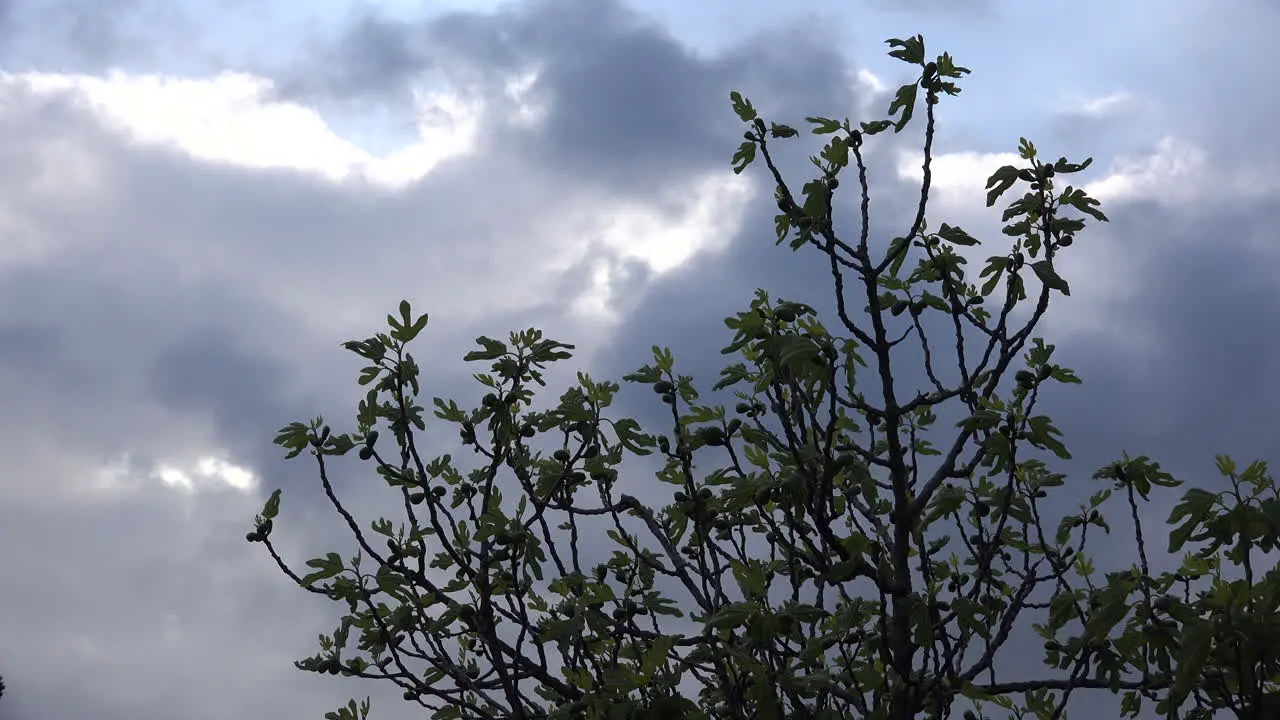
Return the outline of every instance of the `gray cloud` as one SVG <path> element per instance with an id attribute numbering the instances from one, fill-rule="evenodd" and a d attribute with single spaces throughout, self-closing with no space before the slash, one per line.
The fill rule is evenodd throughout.
<path id="1" fill-rule="evenodd" d="M 0 125 L 0 214 L 18 242 L 0 250 L 0 474 L 18 481 L 0 483 L 0 565 L 18 590 L 0 597 L 0 672 L 7 680 L 6 717 L 170 718 L 251 715 L 312 718 L 349 695 L 375 694 L 378 718 L 412 717 L 411 708 L 379 684 L 339 682 L 294 671 L 288 661 L 311 652 L 314 633 L 330 631 L 331 609 L 291 586 L 242 535 L 262 498 L 208 487 L 186 495 L 150 480 L 110 494 L 88 479 L 126 450 L 135 469 L 187 460 L 214 446 L 263 476 L 263 489 L 286 486 L 285 509 L 276 533 L 293 562 L 349 544 L 306 462 L 284 463 L 269 440 L 278 425 L 322 412 L 338 426 L 348 425 L 359 365 L 336 342 L 378 330 L 383 313 L 406 295 L 434 318 L 419 347 L 430 394 L 475 394 L 460 356 L 472 337 L 535 324 L 583 348 L 595 376 L 617 378 L 644 363 L 652 344 L 672 345 L 683 369 L 709 387 L 723 362 L 718 351 L 729 336 L 720 319 L 745 306 L 756 286 L 828 309 L 826 268 L 815 255 L 774 247 L 767 185 L 728 250 L 704 253 L 662 278 L 633 266 L 621 325 L 604 339 L 569 315 L 565 302 L 585 285 L 589 259 L 541 277 L 529 272 L 565 241 L 564 207 L 619 198 L 668 203 L 690 176 L 726 167 L 740 131 L 724 100 L 729 89 L 743 89 L 768 114 L 794 121 L 811 112 L 844 116 L 862 100 L 847 87 L 848 64 L 822 39 L 783 29 L 717 56 L 701 57 L 617 4 L 564 2 L 416 23 L 366 17 L 278 84 L 284 96 L 319 103 L 400 102 L 418 77 L 439 71 L 492 101 L 478 153 L 450 161 L 403 193 L 326 183 L 295 173 L 217 167 L 123 141 L 70 103 L 9 97 Z M 1194 482 L 1207 482 L 1213 452 L 1229 451 L 1246 460 L 1268 450 L 1275 347 L 1265 332 L 1276 312 L 1265 241 L 1276 199 L 1266 196 L 1212 210 L 1159 203 L 1118 203 L 1091 259 L 1143 269 L 1130 300 L 1107 313 L 1114 327 L 1153 338 L 1149 355 L 1111 348 L 1112 334 L 1075 333 L 1059 350 L 1087 384 L 1054 392 L 1049 403 L 1077 454 L 1072 481 L 1123 450 L 1154 455 Z M 74 62 L 39 55 L 30 19 L 16 22 L 14 1 L 0 6 L 0 24 L 27 44 L 3 59 L 6 70 L 32 64 L 85 69 L 112 57 L 121 36 L 109 28 Z M 549 107 L 545 125 L 531 129 L 510 124 L 498 99 L 507 75 L 530 66 L 542 72 L 530 95 Z M 894 161 L 887 152 L 874 158 L 877 236 L 898 234 L 911 207 L 907 184 L 887 180 Z M 366 517 L 387 507 L 352 464 L 340 464 L 339 490 Z M 630 392 L 617 410 L 661 427 L 653 397 Z M 803 150 L 783 150 L 788 176 L 806 178 Z M 68 156 L 83 161 L 91 180 L 78 183 Z M 626 480 L 659 498 L 642 471 Z M 1083 289 L 1061 311 L 1091 300 Z"/>
<path id="2" fill-rule="evenodd" d="M 4 414 L 4 474 L 20 480 L 2 490 L 4 564 L 27 590 L 0 600 L 0 628 L 8 654 L 0 658 L 10 689 L 5 705 L 11 717 L 168 717 L 179 703 L 188 717 L 227 717 L 276 708 L 275 716 L 313 715 L 347 692 L 392 695 L 387 689 L 340 686 L 296 672 L 287 660 L 310 652 L 313 633 L 330 630 L 326 604 L 301 612 L 306 599 L 241 539 L 262 498 L 204 486 L 189 494 L 140 477 L 121 489 L 103 490 L 93 478 L 111 461 L 144 475 L 155 463 L 183 465 L 213 447 L 261 475 L 264 488 L 288 488 L 279 533 L 292 562 L 351 544 L 318 492 L 312 466 L 283 463 L 269 440 L 277 426 L 323 412 L 341 428 L 358 391 L 350 381 L 358 365 L 335 346 L 338 341 L 376 330 L 382 311 L 407 294 L 436 318 L 418 354 L 429 371 L 428 392 L 466 397 L 471 386 L 457 357 L 475 334 L 503 335 L 512 323 L 573 327 L 559 299 L 583 282 L 576 269 L 541 280 L 523 277 L 557 243 L 556 208 L 579 197 L 599 202 L 626 195 L 621 187 L 602 193 L 580 170 L 603 164 L 614 152 L 602 139 L 650 132 L 649 150 L 658 146 L 650 121 L 674 122 L 673 137 L 694 136 L 686 157 L 666 156 L 675 174 L 724 166 L 723 107 L 705 120 L 662 104 L 728 92 L 705 78 L 728 76 L 645 27 L 629 33 L 605 26 L 596 42 L 628 48 L 594 83 L 600 88 L 631 85 L 647 107 L 639 117 L 586 112 L 599 99 L 569 87 L 589 80 L 589 52 L 564 63 L 562 86 L 549 86 L 554 112 L 594 118 L 580 132 L 600 139 L 576 146 L 569 137 L 511 130 L 486 152 L 447 163 L 418 185 L 398 194 L 323 183 L 291 172 L 242 170 L 197 163 L 169 150 L 139 147 L 104 129 L 78 105 L 12 93 L 0 133 L 0 149 L 11 159 L 1 180 L 7 216 L 27 243 L 0 268 L 3 407 L 22 409 Z M 366 518 L 387 504 L 360 486 L 370 480 L 341 465 L 338 489 Z M 631 65 L 661 67 L 667 77 L 694 83 L 669 96 Z M 609 173 L 660 172 L 661 164 L 635 151 Z M 786 80 L 799 74 L 757 58 L 756 73 Z M 401 703 L 383 702 L 380 717 L 409 716 Z M 44 641 L 33 628 L 63 627 L 52 641 Z M 554 34 L 526 18 L 530 33 Z M 596 28 L 589 12 L 580 27 Z"/>

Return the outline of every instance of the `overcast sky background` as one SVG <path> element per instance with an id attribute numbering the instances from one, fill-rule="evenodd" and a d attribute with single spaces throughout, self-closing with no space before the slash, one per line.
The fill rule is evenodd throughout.
<path id="1" fill-rule="evenodd" d="M 1054 306 L 1043 330 L 1086 384 L 1054 390 L 1048 404 L 1077 456 L 1078 481 L 1123 450 L 1155 457 L 1184 479 L 1213 487 L 1213 453 L 1274 458 L 1280 343 L 1276 336 L 1280 142 L 1272 131 L 1280 98 L 1268 50 L 1280 12 L 1265 0 L 1078 3 L 1065 13 L 1045 4 L 969 0 L 770 3 L 753 0 L 496 3 L 0 0 L 0 672 L 9 688 L 0 708 L 4 720 L 317 718 L 350 696 L 374 695 L 376 718 L 414 717 L 390 686 L 307 675 L 291 667 L 331 625 L 329 604 L 294 588 L 243 534 L 272 487 L 287 487 L 275 538 L 296 564 L 345 541 L 346 534 L 320 502 L 310 464 L 285 462 L 270 441 L 278 426 L 322 412 L 341 429 L 351 422 L 358 362 L 337 344 L 375 331 L 402 297 L 432 316 L 418 349 L 430 395 L 473 395 L 462 356 L 475 336 L 535 325 L 580 349 L 570 368 L 616 379 L 646 362 L 651 344 L 672 345 L 681 368 L 712 384 L 727 337 L 720 318 L 745 306 L 755 288 L 819 303 L 826 285 L 820 262 L 772 245 L 770 183 L 728 170 L 741 131 L 726 98 L 741 89 L 770 117 L 797 122 L 807 114 L 877 118 L 908 71 L 884 57 L 884 39 L 922 33 L 932 54 L 946 49 L 972 71 L 961 96 L 943 103 L 932 222 L 960 223 L 999 251 L 998 214 L 982 207 L 982 183 L 1026 135 L 1049 157 L 1097 158 L 1085 180 L 1114 222 L 1086 233 L 1064 259 L 1074 296 Z M 918 136 L 907 134 L 871 145 L 882 240 L 904 228 Z M 653 395 L 633 390 L 619 412 L 656 418 Z M 368 482 L 342 482 L 354 504 L 375 503 Z M 802 184 L 807 146 L 792 145 L 787 166 Z M 1171 495 L 1150 514 L 1163 520 Z"/>

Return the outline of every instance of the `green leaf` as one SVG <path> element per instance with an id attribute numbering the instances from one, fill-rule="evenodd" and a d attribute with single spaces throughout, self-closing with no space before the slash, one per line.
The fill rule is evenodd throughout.
<path id="1" fill-rule="evenodd" d="M 775 215 L 775 232 L 777 239 L 776 244 L 780 244 L 785 238 L 791 226 L 790 216 L 784 213 Z"/>
<path id="2" fill-rule="evenodd" d="M 1047 259 L 1031 263 L 1032 269 L 1043 284 L 1052 289 L 1060 291 L 1066 296 L 1070 296 L 1070 290 L 1067 281 L 1060 277 Z"/>
<path id="3" fill-rule="evenodd" d="M 417 337 L 427 324 L 427 315 L 424 314 L 415 320 L 412 318 L 411 307 L 407 300 L 402 300 L 399 306 L 401 322 L 391 322 L 389 317 L 389 322 L 395 330 L 391 333 L 393 338 L 403 343 L 409 343 Z"/>
<path id="4" fill-rule="evenodd" d="M 655 441 L 652 437 L 640 431 L 640 425 L 632 418 L 621 418 L 610 423 L 614 430 L 620 443 L 630 452 L 637 455 L 646 455 L 651 454 Z"/>
<path id="5" fill-rule="evenodd" d="M 911 64 L 923 65 L 925 50 L 923 35 L 918 35 L 912 38 L 904 39 L 895 38 L 885 41 L 889 46 L 897 49 L 890 51 L 887 55 Z"/>
<path id="6" fill-rule="evenodd" d="M 1141 710 L 1142 702 L 1140 693 L 1131 691 L 1124 694 L 1121 704 L 1121 714 L 1127 717 L 1136 717 Z"/>
<path id="7" fill-rule="evenodd" d="M 1044 414 L 1028 418 L 1029 438 L 1035 447 L 1048 449 L 1061 459 L 1070 459 L 1071 455 L 1057 438 L 1063 433 L 1053 425 L 1050 418 Z"/>
<path id="8" fill-rule="evenodd" d="M 737 91 L 731 91 L 730 97 L 733 110 L 743 122 L 751 122 L 757 117 L 757 113 L 750 101 L 746 99 Z"/>
<path id="9" fill-rule="evenodd" d="M 717 391 L 733 385 L 749 377 L 749 372 L 744 364 L 739 363 L 725 367 L 721 371 L 721 379 L 713 386 L 713 390 Z"/>
<path id="10" fill-rule="evenodd" d="M 964 490 L 956 486 L 948 484 L 940 487 L 930 499 L 929 521 L 931 522 L 950 515 L 961 508 L 965 499 Z"/>
<path id="11" fill-rule="evenodd" d="M 660 635 L 654 639 L 645 653 L 642 661 L 640 671 L 646 680 L 652 677 L 656 670 L 666 662 L 668 654 L 675 645 L 677 638 L 671 635 Z"/>
<path id="12" fill-rule="evenodd" d="M 1236 473 L 1236 466 L 1234 460 L 1228 456 L 1219 454 L 1215 456 L 1216 466 L 1219 472 L 1225 477 L 1230 477 Z"/>
<path id="13" fill-rule="evenodd" d="M 947 241 L 953 244 L 963 246 L 975 246 L 979 244 L 979 241 L 971 236 L 961 228 L 943 223 L 940 227 L 937 235 Z"/>
<path id="14" fill-rule="evenodd" d="M 477 338 L 475 342 L 483 347 L 483 350 L 471 351 L 464 356 L 464 361 L 468 362 L 488 360 L 493 360 L 501 357 L 508 352 L 507 346 L 502 342 L 486 337 L 482 336 Z"/>
<path id="15" fill-rule="evenodd" d="M 986 187 L 988 191 L 986 205 L 991 208 L 997 199 L 1017 181 L 1018 168 L 1011 166 L 1003 166 L 995 171 L 988 180 Z"/>
<path id="16" fill-rule="evenodd" d="M 306 566 L 317 569 L 316 571 L 302 578 L 302 585 L 311 587 L 316 581 L 327 579 L 339 575 L 343 570 L 342 558 L 336 553 L 331 552 L 323 559 L 317 558 L 306 561 Z"/>
<path id="17" fill-rule="evenodd" d="M 806 117 L 805 120 L 815 126 L 812 131 L 813 134 L 829 134 L 838 131 L 841 127 L 841 123 L 833 119 L 818 117 Z"/>
<path id="18" fill-rule="evenodd" d="M 1060 205 L 1072 207 L 1100 221 L 1107 222 L 1108 218 L 1097 208 L 1099 201 L 1090 197 L 1081 189 L 1068 186 L 1059 199 Z"/>
<path id="19" fill-rule="evenodd" d="M 660 615 L 678 617 L 683 617 L 685 613 L 676 606 L 674 601 L 668 598 L 660 597 L 653 593 L 651 597 L 647 595 L 643 605 L 656 615 Z"/>
<path id="20" fill-rule="evenodd" d="M 864 122 L 860 123 L 861 131 L 867 135 L 875 135 L 883 131 L 894 124 L 888 120 L 876 120 L 878 121 Z"/>
<path id="21" fill-rule="evenodd" d="M 906 249 L 909 239 L 905 237 L 895 237 L 891 242 L 885 254 L 886 259 L 892 258 L 900 265 L 900 260 L 907 255 Z"/>
<path id="22" fill-rule="evenodd" d="M 1025 160 L 1033 160 L 1036 156 L 1037 152 L 1035 146 L 1023 136 L 1019 141 L 1019 155 Z"/>
<path id="23" fill-rule="evenodd" d="M 734 165 L 733 170 L 735 174 L 740 174 L 749 165 L 753 162 L 756 156 L 756 146 L 754 142 L 750 141 L 744 141 L 739 147 L 738 151 L 734 155 L 731 161 Z"/>
<path id="24" fill-rule="evenodd" d="M 1002 418 L 1001 414 L 992 410 L 981 408 L 964 420 L 957 423 L 957 427 L 961 427 L 966 430 L 975 432 L 992 429 L 1001 422 Z"/>
<path id="25" fill-rule="evenodd" d="M 773 342 L 778 352 L 779 363 L 784 366 L 795 368 L 800 368 L 813 359 L 821 355 L 821 349 L 816 342 L 804 335 L 785 335 L 774 338 Z"/>
<path id="26" fill-rule="evenodd" d="M 907 238 L 895 238 L 890 247 L 886 255 L 887 258 L 893 258 L 889 267 L 889 273 L 892 278 L 897 278 L 909 254 L 906 248 L 907 242 Z"/>
<path id="27" fill-rule="evenodd" d="M 309 443 L 308 437 L 310 428 L 305 424 L 298 422 L 294 422 L 279 430 L 274 440 L 275 444 L 291 451 L 286 455 L 286 459 L 292 459 L 305 450 Z"/>
<path id="28" fill-rule="evenodd" d="M 275 489 L 271 494 L 269 498 L 266 502 L 261 514 L 264 520 L 269 520 L 275 518 L 278 513 L 279 505 L 282 489 Z"/>
<path id="29" fill-rule="evenodd" d="M 403 586 L 405 581 L 403 576 L 399 573 L 394 571 L 390 566 L 384 565 L 380 565 L 375 578 L 378 588 L 384 592 L 394 596 Z"/>
<path id="30" fill-rule="evenodd" d="M 1182 633 L 1174 679 L 1169 698 L 1170 705 L 1175 708 L 1180 706 L 1190 693 L 1193 685 L 1199 677 L 1212 649 L 1213 641 L 1213 626 L 1211 621 L 1197 620 L 1185 627 Z"/>
<path id="31" fill-rule="evenodd" d="M 764 569 L 759 561 L 749 560 L 743 562 L 732 558 L 730 562 L 733 575 L 744 595 L 749 600 L 757 600 L 764 597 L 767 587 Z"/>
<path id="32" fill-rule="evenodd" d="M 790 126 L 778 123 L 771 123 L 770 130 L 772 137 L 780 139 L 794 137 L 798 134 L 796 130 Z"/>
<path id="33" fill-rule="evenodd" d="M 912 83 L 900 87 L 887 112 L 891 116 L 900 111 L 902 116 L 894 123 L 895 133 L 902 131 L 908 123 L 913 115 L 917 96 L 918 84 Z"/>
<path id="34" fill-rule="evenodd" d="M 739 602 L 729 604 L 724 606 L 706 620 L 707 626 L 712 629 L 729 629 L 738 628 L 745 624 L 749 618 L 759 608 L 753 603 Z"/>
<path id="35" fill-rule="evenodd" d="M 1218 499 L 1218 495 L 1199 488 L 1189 488 L 1180 502 L 1176 504 L 1166 522 L 1172 526 L 1185 518 L 1183 522 L 1172 530 L 1169 537 L 1169 552 L 1176 552 L 1181 549 L 1191 535 L 1210 515 Z"/>
<path id="36" fill-rule="evenodd" d="M 655 361 L 656 366 L 660 371 L 671 372 L 674 368 L 674 358 L 671 349 L 655 345 L 651 348 Z"/>
<path id="37" fill-rule="evenodd" d="M 856 577 L 858 570 L 863 566 L 863 561 L 859 558 L 839 562 L 823 573 L 823 580 L 829 584 L 834 585 L 838 585 L 849 581 Z"/>
<path id="38" fill-rule="evenodd" d="M 1054 169 L 1056 174 L 1071 174 L 1076 173 L 1088 168 L 1092 164 L 1093 158 L 1086 158 L 1084 162 L 1079 164 L 1070 163 L 1064 156 L 1054 163 Z"/>
<path id="39" fill-rule="evenodd" d="M 849 149 L 847 141 L 842 137 L 836 136 L 825 146 L 820 155 L 822 159 L 835 166 L 841 168 L 848 166 L 849 158 Z"/>

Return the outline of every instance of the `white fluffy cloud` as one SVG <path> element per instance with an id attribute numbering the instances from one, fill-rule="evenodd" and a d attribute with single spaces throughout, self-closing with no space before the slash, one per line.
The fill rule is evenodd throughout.
<path id="1" fill-rule="evenodd" d="M 272 99 L 273 81 L 241 72 L 226 72 L 205 80 L 151 74 L 132 75 L 117 71 L 102 77 L 79 74 L 39 73 L 0 73 L 0 83 L 9 91 L 31 92 L 41 96 L 69 96 L 74 103 L 90 108 L 104 123 L 139 142 L 169 146 L 204 161 L 226 163 L 249 168 L 275 168 L 311 172 L 331 180 L 366 179 L 395 189 L 420 179 L 442 160 L 470 151 L 475 141 L 477 108 L 456 93 L 421 91 L 417 96 L 418 140 L 385 156 L 374 156 L 336 134 L 316 110 L 291 102 Z"/>

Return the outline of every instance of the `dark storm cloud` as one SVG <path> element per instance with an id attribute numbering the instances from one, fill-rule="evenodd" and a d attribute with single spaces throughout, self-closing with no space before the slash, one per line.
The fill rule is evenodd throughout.
<path id="1" fill-rule="evenodd" d="M 501 95 L 514 75 L 535 70 L 538 78 L 526 92 L 531 102 L 547 108 L 547 115 L 534 131 L 511 127 L 501 111 L 486 118 L 485 142 L 583 180 L 595 180 L 629 193 L 653 194 L 684 173 L 723 166 L 725 146 L 739 130 L 726 102 L 729 91 L 747 84 L 774 106 L 794 106 L 811 99 L 833 104 L 849 96 L 844 62 L 818 32 L 782 27 L 719 56 L 703 58 L 679 43 L 666 31 L 619 3 L 557 0 L 530 4 L 488 15 L 457 13 L 416 23 L 366 16 L 331 44 L 332 70 L 316 74 L 312 68 L 276 74 L 281 96 L 323 103 L 361 97 L 406 109 L 414 83 L 435 79 L 436 73 L 485 93 L 492 102 L 508 105 Z"/>
<path id="2" fill-rule="evenodd" d="M 1064 393 L 1065 414 L 1074 419 L 1087 445 L 1113 445 L 1136 454 L 1148 454 L 1181 471 L 1187 481 L 1214 487 L 1223 483 L 1212 469 L 1214 453 L 1231 454 L 1240 462 L 1269 458 L 1275 460 L 1274 430 L 1280 419 L 1274 399 L 1280 396 L 1280 385 L 1273 370 L 1280 358 L 1280 338 L 1270 331 L 1280 310 L 1280 296 L 1271 271 L 1277 252 L 1268 219 L 1280 208 L 1280 201 L 1270 198 L 1202 211 L 1137 204 L 1130 213 L 1118 208 L 1107 241 L 1144 244 L 1136 252 L 1142 277 L 1133 279 L 1143 288 L 1132 301 L 1112 310 L 1115 322 L 1128 331 L 1155 339 L 1150 353 L 1139 356 L 1094 345 L 1064 346 L 1088 383 L 1080 391 Z M 1159 235 L 1147 234 L 1160 216 Z"/>
<path id="3" fill-rule="evenodd" d="M 340 38 L 328 41 L 317 39 L 313 43 L 324 48 L 324 54 L 334 58 L 332 65 L 319 72 L 309 62 L 294 76 L 279 78 L 277 88 L 281 97 L 304 100 L 336 100 L 348 102 L 394 98 L 402 102 L 407 100 L 413 80 L 425 70 L 434 66 L 434 59 L 419 46 L 426 38 L 415 37 L 415 28 L 404 22 L 367 15 L 344 27 Z M 335 47 L 323 47 L 331 42 Z"/>
<path id="4" fill-rule="evenodd" d="M 279 408 L 273 405 L 286 370 L 280 362 L 269 362 L 239 346 L 230 328 L 221 327 L 214 329 L 196 329 L 179 338 L 156 358 L 150 372 L 150 388 L 161 401 L 174 407 L 212 414 L 221 436 L 238 444 L 259 442 L 279 426 Z"/>

